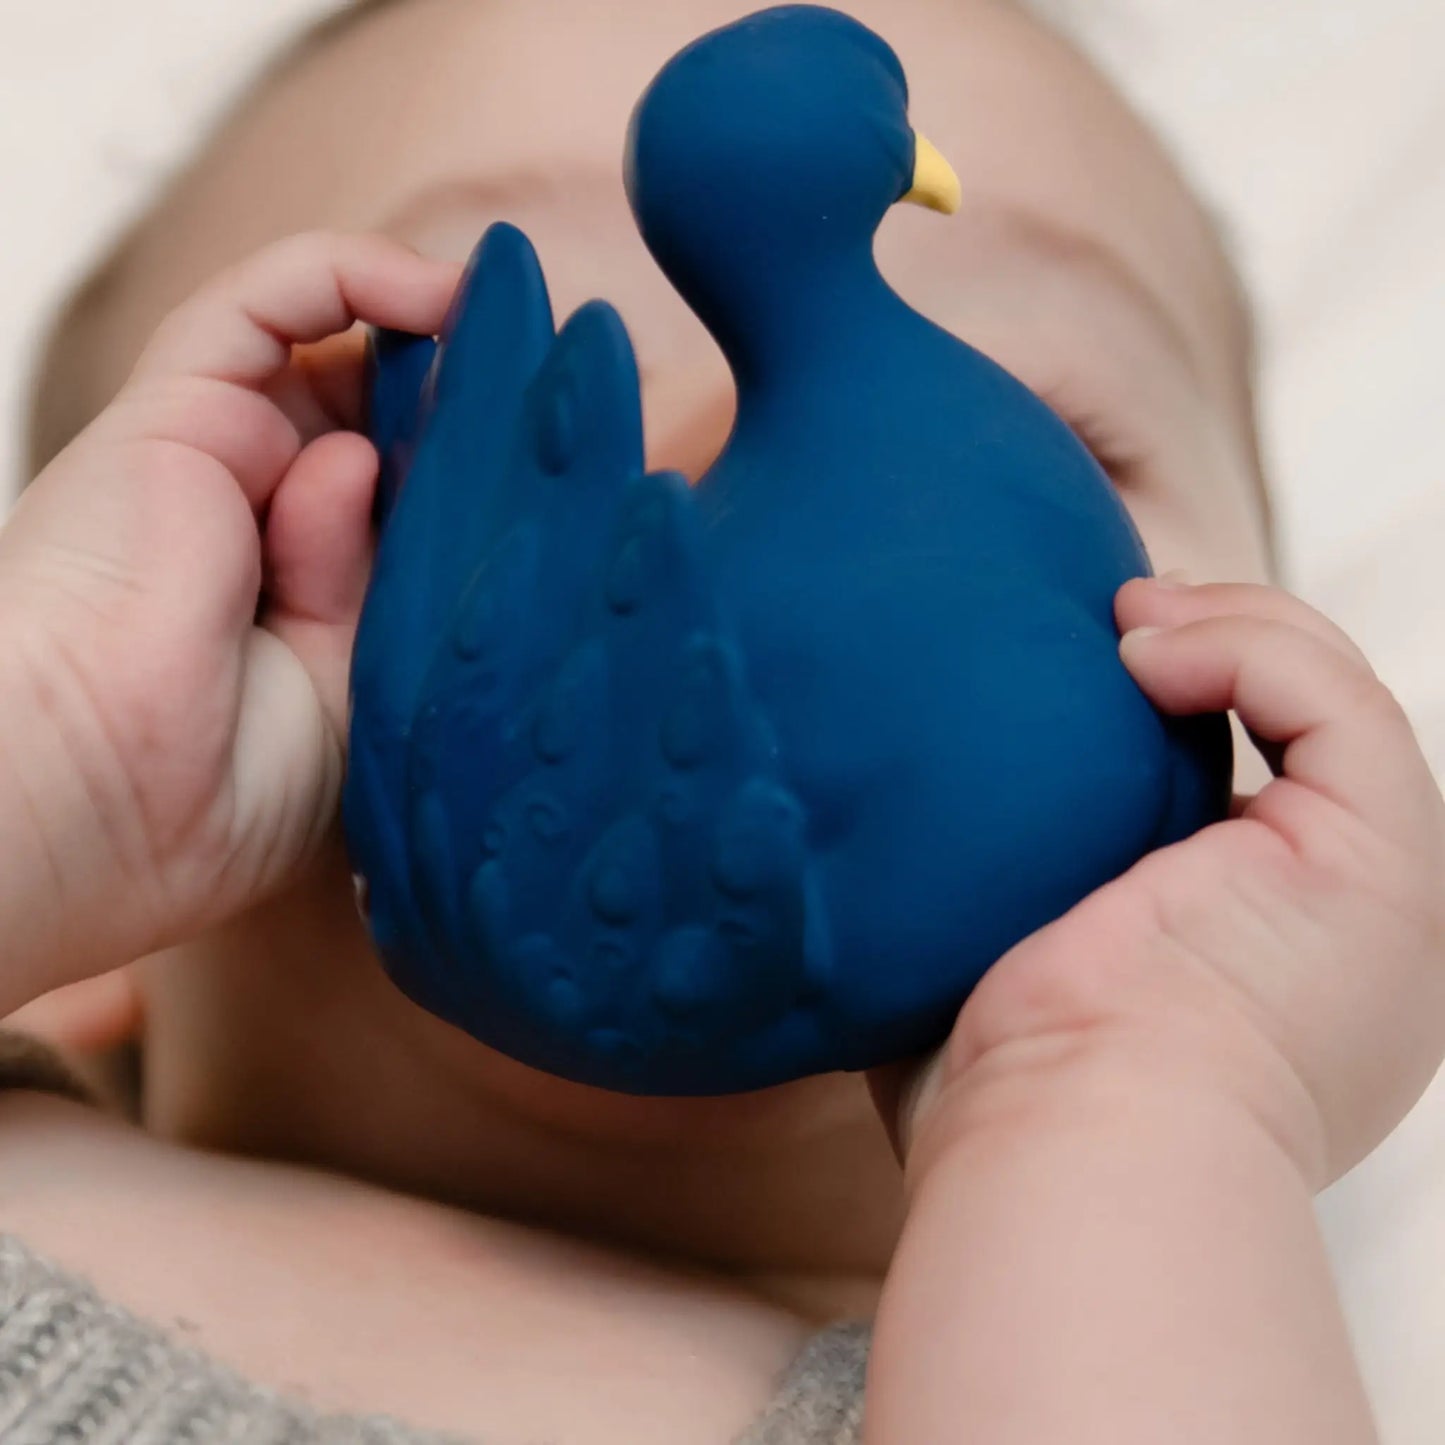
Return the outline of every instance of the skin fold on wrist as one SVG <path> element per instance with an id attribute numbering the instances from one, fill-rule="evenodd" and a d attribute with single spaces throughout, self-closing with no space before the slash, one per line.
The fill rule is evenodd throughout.
<path id="1" fill-rule="evenodd" d="M 1146 1108 L 1258 1131 L 1287 1158 L 1313 1193 L 1327 1184 L 1323 1131 L 1316 1108 L 1292 1067 L 1263 1037 L 1246 1028 L 1226 1030 L 1194 1020 L 1186 1028 L 1171 1027 L 1166 1018 L 1149 1016 L 1139 1021 L 1119 1021 L 1013 1039 L 969 1058 L 956 1038 L 901 1089 L 894 1133 L 911 1190 L 962 1142 L 990 1136 L 1016 1137 L 1029 1131 L 1103 1127 Z"/>

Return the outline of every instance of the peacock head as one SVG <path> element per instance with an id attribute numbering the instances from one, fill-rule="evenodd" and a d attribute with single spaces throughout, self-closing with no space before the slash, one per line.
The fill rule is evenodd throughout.
<path id="1" fill-rule="evenodd" d="M 960 206 L 959 181 L 946 161 L 908 122 L 908 82 L 895 52 L 873 31 L 838 11 L 814 5 L 786 5 L 760 12 L 704 36 L 672 58 L 645 92 L 631 117 L 625 171 L 627 190 L 640 231 L 661 268 L 726 347 L 728 329 L 759 319 L 739 314 L 784 304 L 793 288 L 832 284 L 841 268 L 871 257 L 873 235 L 889 207 L 904 199 L 950 214 Z"/>

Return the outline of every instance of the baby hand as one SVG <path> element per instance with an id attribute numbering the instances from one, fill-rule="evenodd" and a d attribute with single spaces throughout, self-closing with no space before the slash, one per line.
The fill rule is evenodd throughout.
<path id="1" fill-rule="evenodd" d="M 913 1146 L 912 1172 L 947 1144 L 950 1117 L 967 1108 L 980 1080 L 1048 1071 L 1078 1050 L 1103 1050 L 1215 1089 L 1243 1103 L 1289 1152 L 1314 1188 L 1322 1187 L 1361 1158 L 1400 1120 L 1438 1068 L 1445 1043 L 1445 809 L 1402 710 L 1349 640 L 1308 606 L 1272 588 L 1235 585 L 1181 586 L 1141 579 L 1122 588 L 1116 603 L 1125 664 L 1156 705 L 1171 715 L 1234 709 L 1276 775 L 1254 799 L 1238 800 L 1232 818 L 1151 856 L 1002 958 L 969 999 L 946 1050 L 906 1094 L 902 1131 Z"/>
<path id="2" fill-rule="evenodd" d="M 333 821 L 342 770 L 348 656 L 370 562 L 370 511 L 378 458 L 360 435 L 363 348 L 357 320 L 427 334 L 440 329 L 460 268 L 424 259 L 390 240 L 315 233 L 275 244 L 214 280 L 164 321 L 115 400 L 29 487 L 0 536 L 0 824 L 10 877 L 0 890 L 6 913 L 9 970 L 20 955 L 49 960 L 35 987 L 67 982 L 180 938 L 244 907 L 295 874 Z"/>

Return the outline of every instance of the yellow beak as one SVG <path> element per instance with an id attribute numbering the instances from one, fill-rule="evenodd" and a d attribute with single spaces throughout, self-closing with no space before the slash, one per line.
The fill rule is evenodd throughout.
<path id="1" fill-rule="evenodd" d="M 956 213 L 960 208 L 962 197 L 960 182 L 954 170 L 937 149 L 921 134 L 915 134 L 916 147 L 915 166 L 911 189 L 902 197 L 902 201 L 921 205 L 948 215 Z"/>

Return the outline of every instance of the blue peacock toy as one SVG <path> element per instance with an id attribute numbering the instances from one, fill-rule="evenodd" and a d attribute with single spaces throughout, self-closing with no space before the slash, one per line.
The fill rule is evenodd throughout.
<path id="1" fill-rule="evenodd" d="M 1225 719 L 1164 720 L 1118 662 L 1112 597 L 1149 563 L 1111 483 L 1065 425 L 1012 376 L 908 307 L 882 279 L 872 257 L 875 228 L 899 199 L 956 210 L 958 180 L 907 121 L 907 81 L 892 49 L 861 24 L 825 8 L 786 5 L 705 35 L 666 65 L 637 106 L 627 143 L 626 188 L 648 248 L 725 352 L 738 386 L 737 424 L 720 457 L 698 484 L 644 470 L 638 375 L 624 325 L 604 302 L 583 305 L 557 334 L 536 256 L 519 230 L 495 225 L 480 244 L 439 342 L 385 333 L 374 338 L 371 429 L 383 457 L 380 549 L 356 644 L 345 824 L 377 948 L 394 980 L 420 1004 L 517 1060 L 577 1081 L 638 1094 L 717 1094 L 896 1059 L 940 1042 L 977 979 L 1012 945 L 1154 849 L 1225 814 L 1231 752 Z"/>

